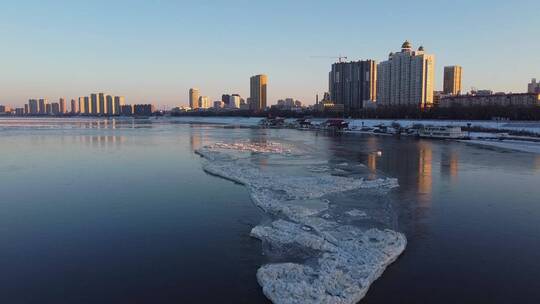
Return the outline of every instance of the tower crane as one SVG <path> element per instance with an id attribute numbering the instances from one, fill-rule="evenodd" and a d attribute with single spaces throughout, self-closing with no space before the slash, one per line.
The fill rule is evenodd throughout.
<path id="1" fill-rule="evenodd" d="M 341 60 L 347 60 L 348 58 L 347 56 L 343 56 L 339 55 L 340 56 L 311 56 L 311 58 L 331 58 L 338 59 L 338 62 L 340 63 L 344 62 Z"/>

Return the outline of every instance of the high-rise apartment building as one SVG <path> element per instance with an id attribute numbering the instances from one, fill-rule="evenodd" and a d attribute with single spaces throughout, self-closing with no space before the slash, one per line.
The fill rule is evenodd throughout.
<path id="1" fill-rule="evenodd" d="M 207 96 L 201 96 L 199 97 L 198 108 L 204 109 L 206 109 L 210 108 L 210 98 Z"/>
<path id="2" fill-rule="evenodd" d="M 434 55 L 430 55 L 426 54 L 422 45 L 417 51 L 413 51 L 411 43 L 405 41 L 400 52 L 394 53 L 390 53 L 388 60 L 383 62 L 379 63 L 377 70 L 377 102 L 378 106 L 417 106 L 422 108 L 433 106 L 434 76 L 435 60 Z"/>
<path id="3" fill-rule="evenodd" d="M 114 96 L 114 110 L 115 115 L 120 115 L 121 113 L 121 109 L 122 107 L 125 103 L 125 97 L 123 96 Z"/>
<path id="4" fill-rule="evenodd" d="M 226 108 L 229 104 L 229 102 L 231 95 L 227 94 L 222 94 L 222 96 L 221 100 L 224 104 L 224 105 Z"/>
<path id="5" fill-rule="evenodd" d="M 534 78 L 530 81 L 532 82 L 528 84 L 528 93 L 533 93 L 540 94 L 540 82 L 536 82 L 538 81 Z"/>
<path id="6" fill-rule="evenodd" d="M 103 93 L 99 93 L 98 96 L 98 100 L 99 108 L 98 113 L 101 115 L 106 115 L 107 113 L 107 109 L 106 105 L 105 94 Z"/>
<path id="7" fill-rule="evenodd" d="M 42 98 L 40 99 L 39 100 L 39 114 L 43 115 L 46 114 L 47 114 L 47 107 L 48 103 L 47 99 Z"/>
<path id="8" fill-rule="evenodd" d="M 85 114 L 87 115 L 92 114 L 92 106 L 91 97 L 87 96 L 85 96 L 84 99 L 84 111 L 80 110 L 80 112 Z"/>
<path id="9" fill-rule="evenodd" d="M 115 115 L 116 113 L 114 105 L 114 97 L 110 95 L 106 95 L 105 97 L 106 101 L 106 113 L 109 115 Z"/>
<path id="10" fill-rule="evenodd" d="M 267 105 L 267 84 L 268 80 L 266 75 L 260 74 L 262 75 L 255 75 L 250 78 L 250 109 L 254 111 L 261 111 L 265 109 Z"/>
<path id="11" fill-rule="evenodd" d="M 94 93 L 93 92 L 90 96 L 90 114 L 95 115 L 99 114 L 100 111 L 98 99 L 98 94 Z"/>
<path id="12" fill-rule="evenodd" d="M 199 108 L 199 101 L 200 93 L 199 89 L 195 88 L 190 88 L 189 93 L 189 105 L 191 109 L 195 109 Z"/>
<path id="13" fill-rule="evenodd" d="M 78 103 L 75 99 L 71 99 L 71 114 L 75 114 L 79 113 L 79 106 L 78 106 L 81 102 L 81 97 L 79 97 L 78 99 Z"/>
<path id="14" fill-rule="evenodd" d="M 329 74 L 329 86 L 330 98 L 334 103 L 343 105 L 345 114 L 358 113 L 363 107 L 364 102 L 376 100 L 377 66 L 376 62 L 372 60 L 367 60 L 363 61 L 334 63 Z"/>
<path id="15" fill-rule="evenodd" d="M 28 103 L 28 113 L 31 115 L 36 115 L 40 113 L 39 108 L 38 100 L 36 99 L 30 99 Z"/>
<path id="16" fill-rule="evenodd" d="M 462 90 L 462 66 L 445 66 L 444 69 L 443 93 L 446 94 L 456 95 L 460 95 Z"/>
<path id="17" fill-rule="evenodd" d="M 241 96 L 237 94 L 232 94 L 234 95 L 230 95 L 228 101 L 229 101 L 227 105 L 224 106 L 226 107 L 236 109 L 240 108 L 241 100 L 242 100 Z"/>
<path id="18" fill-rule="evenodd" d="M 51 105 L 51 113 L 49 114 L 58 115 L 60 114 L 60 104 L 57 102 L 53 102 Z"/>
<path id="19" fill-rule="evenodd" d="M 59 114 L 65 114 L 66 112 L 66 102 L 65 98 L 60 98 L 59 101 Z"/>

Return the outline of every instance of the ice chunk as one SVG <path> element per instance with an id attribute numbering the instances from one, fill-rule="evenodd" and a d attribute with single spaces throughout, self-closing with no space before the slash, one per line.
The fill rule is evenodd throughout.
<path id="1" fill-rule="evenodd" d="M 345 213 L 348 215 L 354 217 L 365 217 L 368 215 L 365 212 L 357 209 L 354 209 L 347 212 Z"/>

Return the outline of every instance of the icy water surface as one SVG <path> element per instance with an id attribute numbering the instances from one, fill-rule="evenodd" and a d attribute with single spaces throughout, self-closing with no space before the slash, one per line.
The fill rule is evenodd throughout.
<path id="1" fill-rule="evenodd" d="M 534 303 L 540 296 L 538 252 L 540 248 L 540 190 L 540 156 L 477 147 L 459 143 L 351 135 L 338 135 L 290 130 L 265 130 L 204 125 L 173 124 L 166 120 L 43 120 L 0 120 L 0 270 L 0 303 L 269 303 L 265 295 L 277 301 L 297 296 L 346 302 L 364 296 L 362 303 Z M 382 273 L 368 291 L 367 286 Z"/>

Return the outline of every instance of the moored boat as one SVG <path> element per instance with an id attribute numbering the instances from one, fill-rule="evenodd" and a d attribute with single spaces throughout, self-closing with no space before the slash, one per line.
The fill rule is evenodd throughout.
<path id="1" fill-rule="evenodd" d="M 418 131 L 418 135 L 422 138 L 443 139 L 465 139 L 466 137 L 464 132 L 462 132 L 461 127 L 457 126 L 426 126 Z"/>

